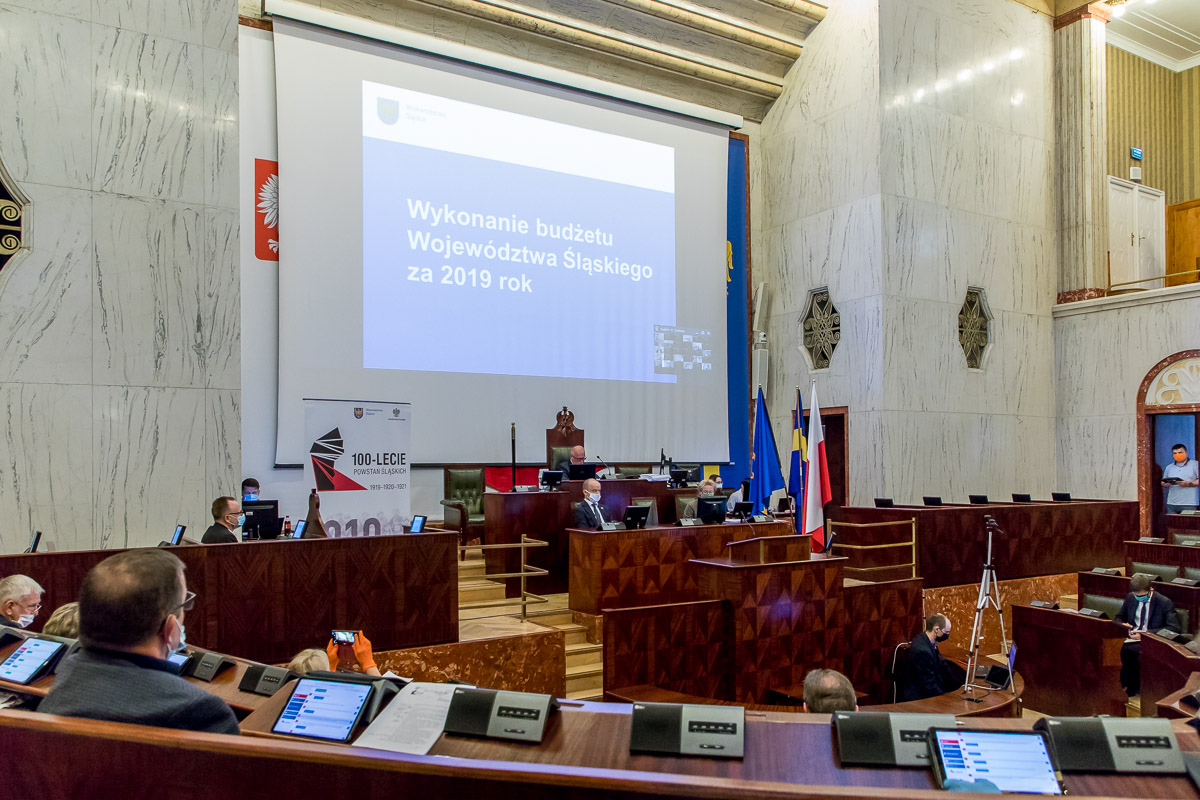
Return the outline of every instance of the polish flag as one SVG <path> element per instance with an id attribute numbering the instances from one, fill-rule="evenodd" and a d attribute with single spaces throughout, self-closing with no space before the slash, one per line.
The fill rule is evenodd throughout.
<path id="1" fill-rule="evenodd" d="M 812 552 L 825 552 L 827 540 L 823 506 L 832 499 L 820 411 L 818 403 L 815 381 L 812 387 L 809 424 L 807 440 L 807 459 L 808 465 L 804 495 L 803 522 L 803 533 L 812 535 Z"/>

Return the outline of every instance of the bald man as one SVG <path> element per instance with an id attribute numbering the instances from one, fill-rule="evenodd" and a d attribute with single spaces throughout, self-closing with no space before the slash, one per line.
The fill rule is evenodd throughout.
<path id="1" fill-rule="evenodd" d="M 569 472 L 569 468 L 571 464 L 581 465 L 586 463 L 586 455 L 585 448 L 579 444 L 571 448 L 569 458 L 559 462 L 556 468 L 563 472 L 563 480 L 568 480 L 570 477 Z"/>
<path id="2" fill-rule="evenodd" d="M 575 506 L 572 528 L 599 530 L 603 523 L 610 521 L 600 504 L 601 496 L 601 483 L 595 479 L 589 479 L 583 482 L 584 497 L 582 501 Z"/>

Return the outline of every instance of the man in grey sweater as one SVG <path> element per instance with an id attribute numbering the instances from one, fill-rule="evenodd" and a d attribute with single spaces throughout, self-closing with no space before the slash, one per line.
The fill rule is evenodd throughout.
<path id="1" fill-rule="evenodd" d="M 185 646 L 184 616 L 194 602 L 195 594 L 187 591 L 183 564 L 176 556 L 160 549 L 130 550 L 105 559 L 86 574 L 79 595 L 81 649 L 58 666 L 56 681 L 38 711 L 53 714 L 205 732 L 238 734 L 236 717 L 225 702 L 185 681 L 167 657 Z"/>

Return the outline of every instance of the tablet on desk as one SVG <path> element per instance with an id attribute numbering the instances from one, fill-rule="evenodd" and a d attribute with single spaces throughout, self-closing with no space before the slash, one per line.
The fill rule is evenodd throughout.
<path id="1" fill-rule="evenodd" d="M 306 520 L 301 520 L 296 523 L 296 526 L 292 534 L 292 539 L 302 539 L 307 522 Z"/>
<path id="2" fill-rule="evenodd" d="M 1032 793 L 1055 795 L 1063 794 L 1061 775 L 1051 757 L 1045 733 L 1037 732 L 932 728 L 928 731 L 928 739 L 936 778 L 941 788 L 959 789 L 958 783 L 971 784 L 986 780 L 1002 792 Z"/>
<path id="3" fill-rule="evenodd" d="M 410 527 L 410 533 L 420 533 L 423 531 L 426 520 L 426 515 L 415 515 L 412 519 Z"/>
<path id="4" fill-rule="evenodd" d="M 298 681 L 271 732 L 308 738 L 345 742 L 350 738 L 361 717 L 373 687 L 368 684 L 353 683 L 302 678 Z"/>
<path id="5" fill-rule="evenodd" d="M 66 646 L 63 642 L 35 638 L 31 637 L 26 639 L 0 666 L 0 680 L 25 685 L 46 672 L 52 666 L 55 659 Z"/>

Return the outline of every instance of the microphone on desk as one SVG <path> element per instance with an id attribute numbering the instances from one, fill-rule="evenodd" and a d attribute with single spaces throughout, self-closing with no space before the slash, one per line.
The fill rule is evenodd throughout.
<path id="1" fill-rule="evenodd" d="M 605 470 L 610 469 L 609 465 L 600 457 L 596 454 L 596 458 L 601 464 Z"/>

